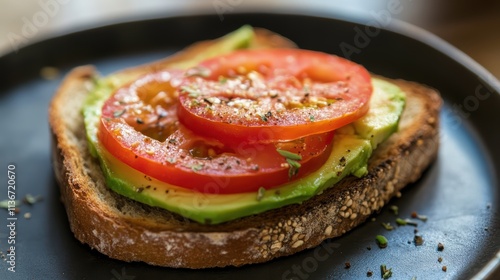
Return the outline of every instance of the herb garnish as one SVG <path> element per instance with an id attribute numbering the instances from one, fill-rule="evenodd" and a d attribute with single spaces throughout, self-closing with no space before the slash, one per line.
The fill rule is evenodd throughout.
<path id="1" fill-rule="evenodd" d="M 264 187 L 260 187 L 258 190 L 257 195 L 257 201 L 261 201 L 265 194 L 266 189 Z"/>
<path id="2" fill-rule="evenodd" d="M 203 166 L 203 164 L 193 164 L 191 167 L 191 169 L 195 172 L 202 170 Z"/>
<path id="3" fill-rule="evenodd" d="M 386 248 L 388 244 L 388 241 L 385 236 L 381 235 L 377 235 L 376 238 L 377 243 L 380 248 Z"/>
<path id="4" fill-rule="evenodd" d="M 113 117 L 117 118 L 124 114 L 125 113 L 125 109 L 121 109 L 123 110 L 118 110 L 113 112 Z"/>
<path id="5" fill-rule="evenodd" d="M 381 277 L 384 279 L 389 279 L 392 275 L 392 270 L 391 268 L 387 269 L 386 265 L 382 264 L 380 268 L 381 268 Z"/>
<path id="6" fill-rule="evenodd" d="M 200 96 L 200 92 L 199 91 L 188 86 L 182 86 L 181 89 L 182 91 L 187 92 L 189 97 L 191 97 L 195 98 Z"/>
<path id="7" fill-rule="evenodd" d="M 210 76 L 211 72 L 209 68 L 198 66 L 197 67 L 191 68 L 186 71 L 185 74 L 186 77 L 192 77 L 196 76 L 203 77 L 207 78 L 206 77 Z"/>
<path id="8" fill-rule="evenodd" d="M 390 231 L 394 229 L 394 227 L 389 223 L 381 223 L 381 224 L 386 230 Z"/>
<path id="9" fill-rule="evenodd" d="M 297 161 L 302 160 L 302 156 L 285 150 L 278 149 L 276 150 L 281 156 L 285 157 L 286 160 L 290 168 L 288 174 L 290 179 L 291 178 L 298 174 L 301 164 Z"/>
<path id="10" fill-rule="evenodd" d="M 285 150 L 277 149 L 276 151 L 282 156 L 288 159 L 295 160 L 302 160 L 302 156 L 298 154 L 293 153 Z"/>

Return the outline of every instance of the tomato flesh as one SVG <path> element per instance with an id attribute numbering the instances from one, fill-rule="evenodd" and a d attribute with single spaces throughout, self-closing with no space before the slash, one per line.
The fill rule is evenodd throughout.
<path id="1" fill-rule="evenodd" d="M 334 130 L 354 121 L 362 116 L 367 112 L 372 90 L 371 80 L 368 71 L 361 66 L 337 56 L 312 51 L 293 49 L 274 49 L 270 50 L 243 50 L 202 62 L 196 69 L 202 69 L 205 74 L 186 78 L 180 87 L 178 116 L 180 121 L 189 128 L 207 137 L 222 137 L 229 142 L 249 141 L 258 142 L 286 141 Z"/>
<path id="2" fill-rule="evenodd" d="M 114 156 L 131 167 L 149 176 L 168 183 L 206 193 L 239 193 L 257 191 L 262 187 L 266 189 L 276 187 L 293 179 L 301 178 L 320 167 L 328 157 L 333 136 L 333 131 L 318 134 L 300 138 L 292 141 L 267 143 L 251 143 L 247 141 L 232 143 L 221 137 L 206 137 L 180 123 L 177 117 L 178 102 L 177 89 L 182 83 L 184 73 L 177 71 L 164 71 L 146 75 L 133 83 L 117 90 L 105 103 L 103 107 L 98 137 L 102 146 Z M 290 174 L 291 166 L 285 157 L 278 153 L 278 149 L 288 151 L 301 157 L 297 162 L 301 165 L 297 173 Z"/>

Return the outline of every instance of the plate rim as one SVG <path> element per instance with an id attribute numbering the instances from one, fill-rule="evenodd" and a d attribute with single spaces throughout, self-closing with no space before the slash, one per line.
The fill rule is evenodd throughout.
<path id="1" fill-rule="evenodd" d="M 389 24 L 380 28 L 420 42 L 428 46 L 458 63 L 475 75 L 480 79 L 500 96 L 500 80 L 496 78 L 493 74 L 465 53 L 436 35 L 422 28 L 410 23 L 397 19 L 392 18 Z M 174 18 L 182 18 L 212 16 L 218 16 L 213 10 L 209 10 L 206 6 L 201 8 L 181 11 L 145 14 L 138 16 L 123 16 L 109 20 L 104 20 L 58 31 L 48 32 L 36 38 L 29 41 L 29 43 L 16 50 L 0 53 L 0 62 L 9 56 L 16 55 L 25 48 L 32 48 L 39 44 L 47 41 L 82 32 L 87 32 L 103 28 L 108 28 L 119 25 L 132 24 L 138 22 L 150 21 Z M 266 4 L 261 7 L 249 7 L 237 12 L 229 12 L 228 15 L 235 17 L 242 15 L 264 14 L 270 16 L 276 15 L 297 16 L 335 20 L 362 25 L 366 25 L 369 18 L 367 13 L 342 13 L 302 7 L 299 9 L 293 5 L 287 8 L 279 7 L 265 8 Z M 472 279 L 493 279 L 493 277 L 500 275 L 500 247 L 495 256 L 484 265 L 481 269 Z"/>

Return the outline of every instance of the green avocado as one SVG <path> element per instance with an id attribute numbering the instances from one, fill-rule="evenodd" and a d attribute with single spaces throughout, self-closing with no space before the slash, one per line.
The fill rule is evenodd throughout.
<path id="1" fill-rule="evenodd" d="M 367 162 L 374 148 L 397 130 L 399 120 L 405 104 L 405 95 L 398 87 L 388 82 L 376 78 L 372 79 L 374 90 L 370 103 L 370 111 L 362 118 L 336 132 L 331 153 L 324 165 L 314 172 L 303 178 L 286 183 L 271 190 L 238 194 L 205 194 L 167 184 L 148 177 L 116 159 L 98 144 L 96 135 L 101 106 L 116 86 L 112 81 L 113 76 L 97 82 L 86 103 L 83 110 L 88 141 L 91 153 L 99 159 L 108 186 L 114 191 L 130 198 L 152 206 L 160 207 L 201 223 L 216 224 L 259 213 L 291 204 L 302 202 L 320 193 L 326 188 L 331 187 L 343 178 L 350 175 L 361 177 L 367 173 Z M 244 36 L 234 36 L 228 35 L 218 43 L 225 45 L 225 51 L 230 51 L 230 46 L 237 48 L 245 45 L 244 41 L 251 41 L 252 32 Z M 201 58 L 197 56 L 196 61 L 185 62 L 185 68 L 196 64 Z M 219 54 L 211 51 L 204 58 Z M 239 38 L 228 43 L 228 38 Z"/>

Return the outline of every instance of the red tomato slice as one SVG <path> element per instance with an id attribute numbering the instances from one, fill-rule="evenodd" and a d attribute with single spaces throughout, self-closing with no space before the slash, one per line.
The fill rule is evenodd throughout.
<path id="1" fill-rule="evenodd" d="M 293 179 L 300 178 L 319 168 L 327 160 L 332 145 L 333 131 L 298 139 L 293 141 L 278 143 L 254 143 L 242 142 L 231 146 L 223 141 L 198 135 L 178 122 L 176 112 L 178 105 L 176 86 L 182 73 L 176 72 L 161 72 L 148 75 L 125 87 L 119 89 L 104 103 L 98 137 L 102 146 L 121 161 L 149 176 L 168 183 L 206 193 L 238 193 L 256 191 L 261 187 L 268 189 L 276 187 Z M 277 151 L 277 149 L 300 155 L 301 159 L 291 161 Z"/>
<path id="2" fill-rule="evenodd" d="M 204 61 L 190 71 L 200 74 L 188 77 L 183 81 L 179 97 L 180 103 L 178 114 L 180 121 L 195 132 L 209 137 L 223 137 L 228 141 L 285 141 L 334 130 L 354 121 L 367 112 L 372 89 L 370 76 L 366 69 L 359 65 L 339 57 L 319 52 L 295 49 L 274 49 L 270 50 L 243 50 Z M 255 139 L 255 135 L 260 135 L 259 139 Z"/>

